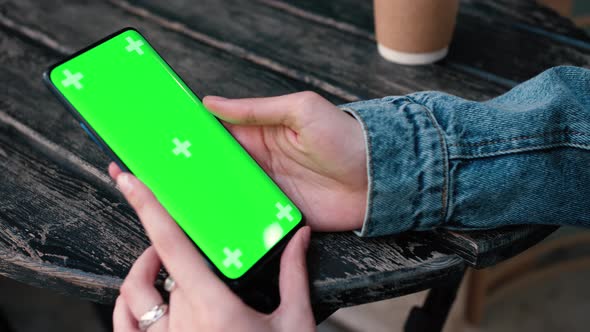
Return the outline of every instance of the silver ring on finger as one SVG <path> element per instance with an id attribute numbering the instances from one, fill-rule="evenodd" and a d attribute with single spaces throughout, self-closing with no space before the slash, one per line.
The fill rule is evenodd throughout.
<path id="1" fill-rule="evenodd" d="M 152 325 L 167 314 L 168 306 L 165 302 L 161 304 L 157 305 L 152 308 L 144 314 L 143 314 L 139 320 L 138 326 L 140 331 L 145 332 Z"/>
<path id="2" fill-rule="evenodd" d="M 164 289 L 169 293 L 173 291 L 176 285 L 175 280 L 170 276 L 169 276 L 165 279 L 164 284 Z"/>

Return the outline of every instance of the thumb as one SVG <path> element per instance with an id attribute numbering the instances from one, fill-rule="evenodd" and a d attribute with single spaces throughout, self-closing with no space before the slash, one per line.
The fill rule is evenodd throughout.
<path id="1" fill-rule="evenodd" d="M 262 98 L 228 99 L 215 96 L 208 96 L 203 99 L 203 103 L 207 109 L 225 121 L 233 124 L 252 125 L 284 125 L 292 129 L 297 130 L 301 128 L 305 112 L 311 111 L 313 107 L 317 106 L 318 102 L 324 102 L 323 98 L 315 93 L 307 91 L 303 92 L 274 97 Z"/>
<path id="2" fill-rule="evenodd" d="M 278 312 L 280 312 L 279 316 L 280 324 L 286 326 L 300 326 L 306 322 L 309 322 L 311 327 L 315 326 L 310 301 L 308 278 L 306 263 L 306 252 L 309 244 L 311 231 L 309 226 L 305 226 L 296 233 L 295 237 L 291 240 L 283 253 L 281 258 L 279 282 L 281 302 Z"/>

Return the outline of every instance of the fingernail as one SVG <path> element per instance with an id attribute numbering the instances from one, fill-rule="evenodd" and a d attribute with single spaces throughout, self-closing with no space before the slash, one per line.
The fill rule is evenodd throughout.
<path id="1" fill-rule="evenodd" d="M 119 190 L 124 193 L 128 193 L 132 188 L 131 179 L 130 175 L 127 173 L 121 173 L 116 179 Z"/>
<path id="2" fill-rule="evenodd" d="M 227 98 L 219 96 L 206 96 L 205 99 L 207 99 L 209 101 L 222 101 L 227 100 Z"/>

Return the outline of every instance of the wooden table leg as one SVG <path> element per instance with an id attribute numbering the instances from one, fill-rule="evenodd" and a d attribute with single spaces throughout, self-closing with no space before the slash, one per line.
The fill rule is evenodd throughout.
<path id="1" fill-rule="evenodd" d="M 432 288 L 429 292 L 425 301 L 422 307 L 413 307 L 404 326 L 404 332 L 440 332 L 443 328 L 451 308 L 454 302 L 459 288 L 463 279 L 465 271 L 461 273 L 449 280 L 446 284 Z"/>

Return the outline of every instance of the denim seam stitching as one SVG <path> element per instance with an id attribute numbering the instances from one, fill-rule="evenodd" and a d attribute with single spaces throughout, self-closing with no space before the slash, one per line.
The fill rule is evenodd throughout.
<path id="1" fill-rule="evenodd" d="M 443 130 L 442 129 L 437 122 L 431 109 L 424 105 L 416 102 L 412 97 L 406 97 L 416 104 L 421 106 L 430 120 L 433 126 L 437 131 L 439 137 L 439 141 L 441 148 L 441 154 L 443 165 L 443 185 L 441 197 L 441 201 L 442 203 L 440 217 L 441 215 L 441 223 L 446 223 L 446 217 L 448 205 L 447 199 L 448 201 L 449 181 L 448 176 L 449 164 L 448 166 L 449 159 L 447 145 Z"/>
<path id="2" fill-rule="evenodd" d="M 586 150 L 590 150 L 590 144 L 580 144 L 568 142 L 560 142 L 552 144 L 532 146 L 513 149 L 503 150 L 485 153 L 469 154 L 464 154 L 458 155 L 451 157 L 451 160 L 464 159 L 470 159 L 491 157 L 518 153 L 548 149 L 559 148 L 568 148 L 566 147 L 578 148 Z"/>
<path id="3" fill-rule="evenodd" d="M 579 136 L 590 136 L 590 134 L 582 132 L 575 131 L 569 130 L 559 130 L 561 131 L 556 131 L 524 136 L 522 136 L 506 139 L 502 139 L 491 141 L 487 141 L 475 143 L 468 143 L 458 144 L 460 143 L 449 144 L 450 147 L 468 147 L 481 146 L 512 142 L 516 141 L 525 140 L 542 137 L 563 135 L 563 134 Z"/>

